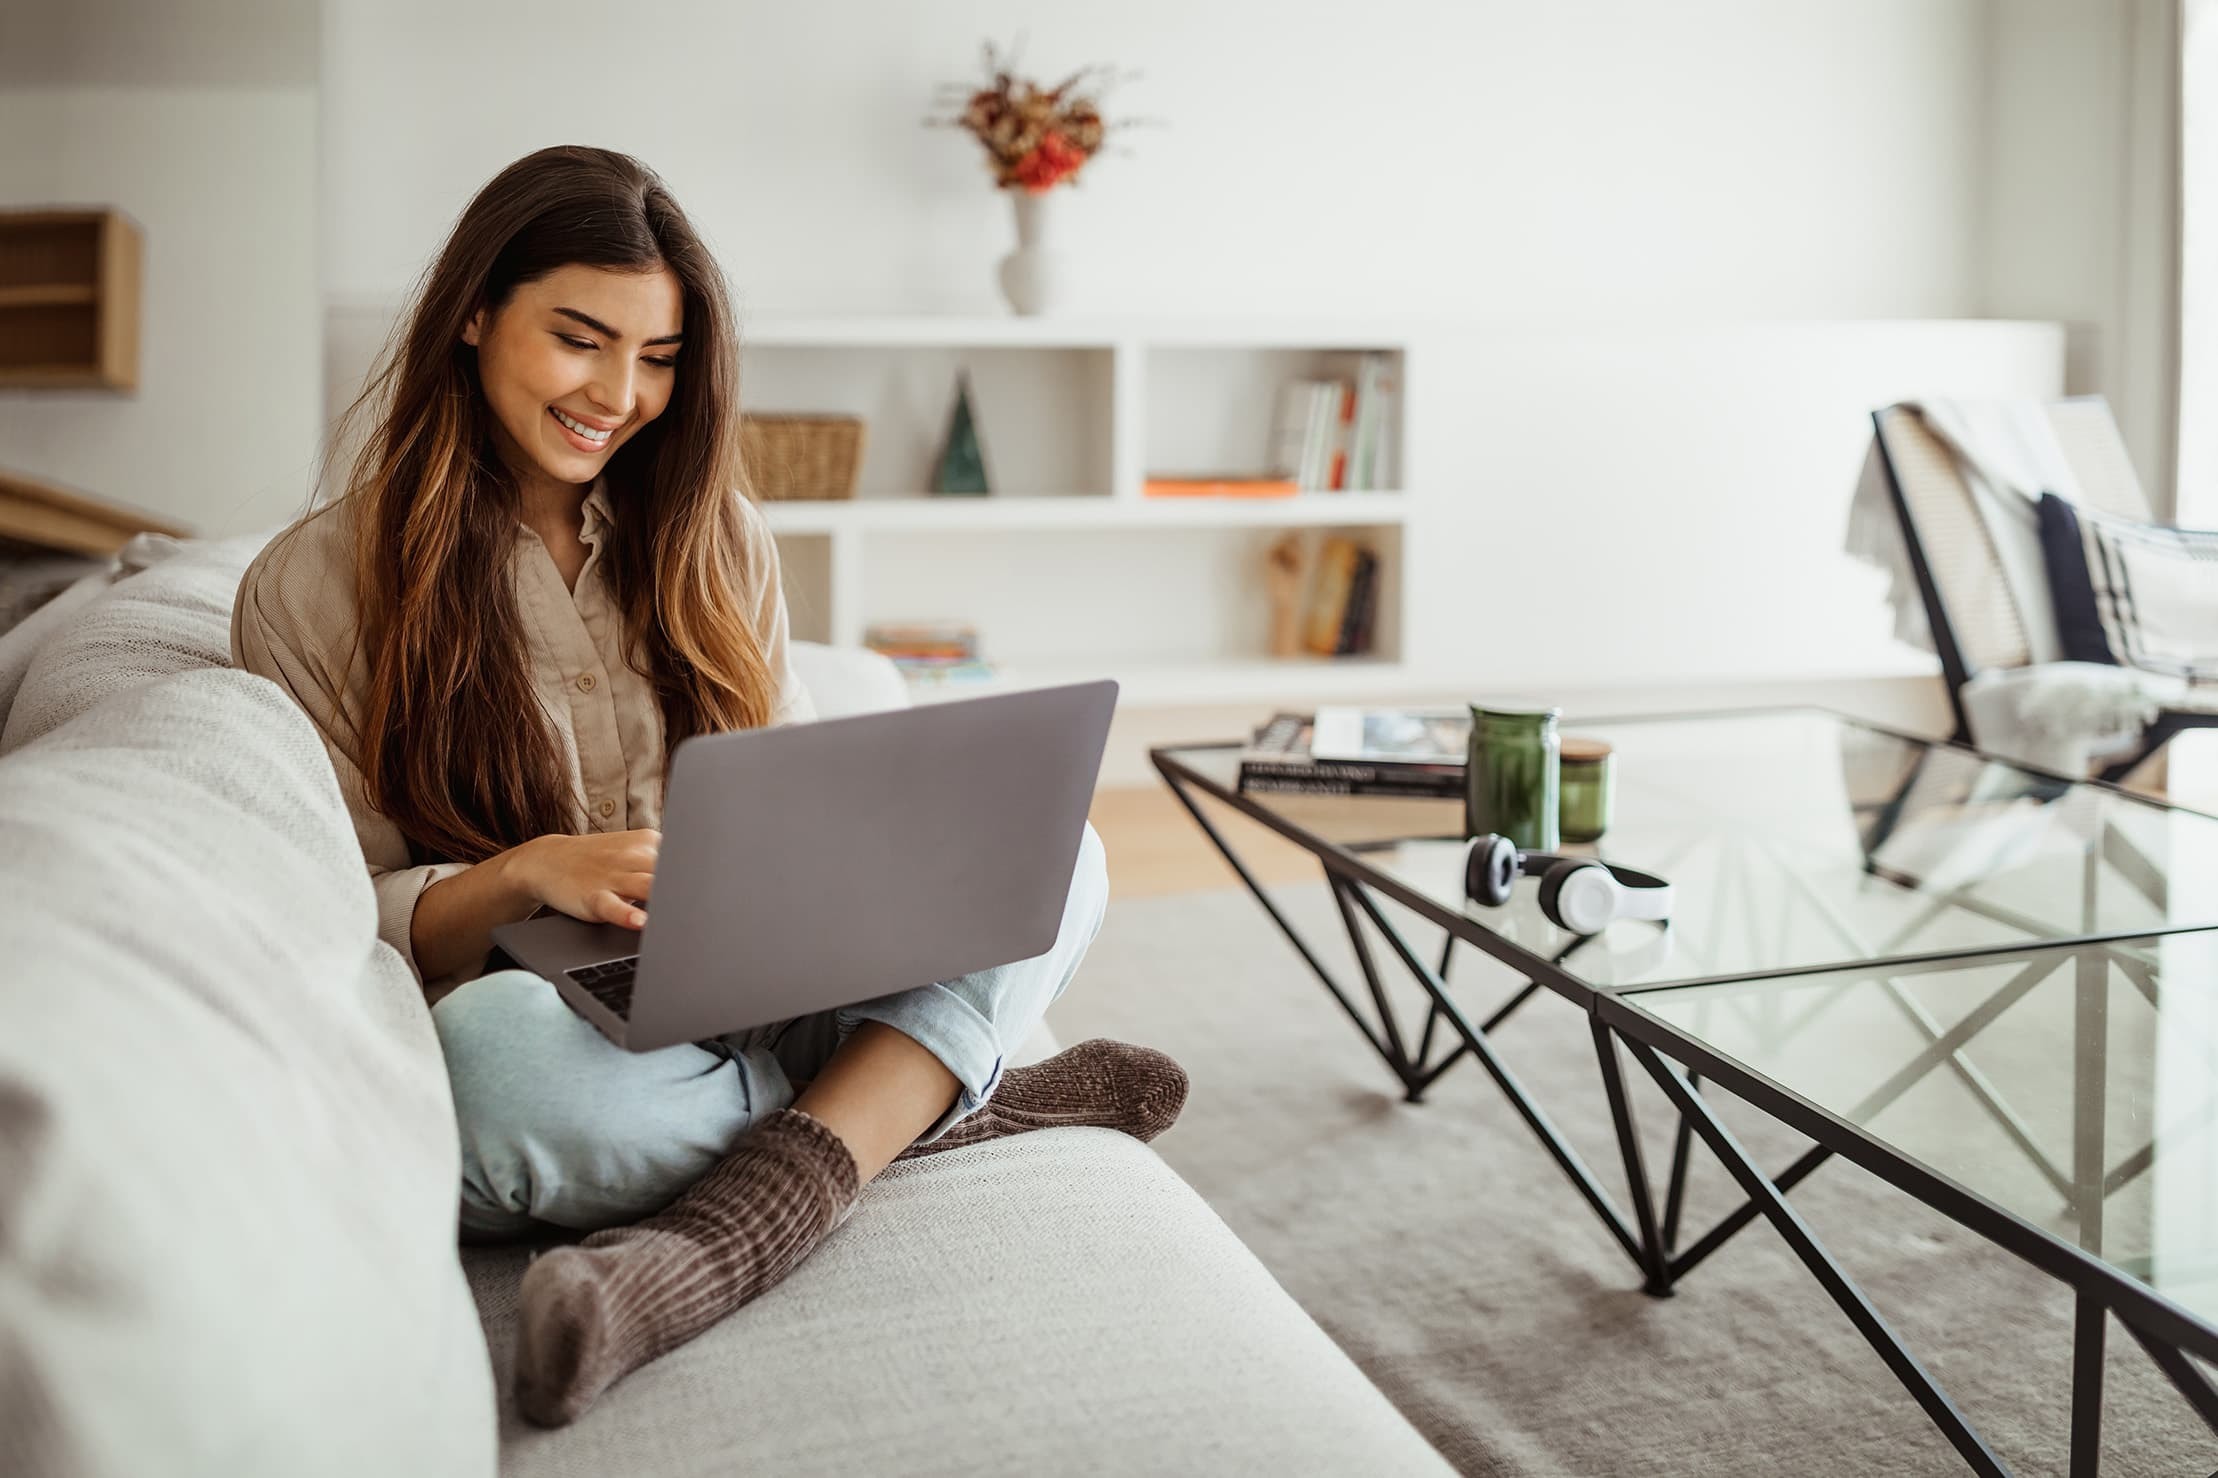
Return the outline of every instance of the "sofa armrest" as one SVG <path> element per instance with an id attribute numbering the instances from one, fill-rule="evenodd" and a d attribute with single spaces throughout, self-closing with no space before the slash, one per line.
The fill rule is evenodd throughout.
<path id="1" fill-rule="evenodd" d="M 788 644 L 793 667 L 810 694 L 819 718 L 832 718 L 910 706 L 907 685 L 894 663 L 880 654 L 858 647 L 840 647 L 794 640 Z"/>

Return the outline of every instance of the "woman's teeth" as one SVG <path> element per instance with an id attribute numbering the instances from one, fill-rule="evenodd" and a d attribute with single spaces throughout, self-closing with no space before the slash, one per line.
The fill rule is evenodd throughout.
<path id="1" fill-rule="evenodd" d="M 596 430 L 565 415 L 558 409 L 550 407 L 551 412 L 560 423 L 583 438 L 598 443 L 606 442 L 613 434 L 613 430 Z"/>

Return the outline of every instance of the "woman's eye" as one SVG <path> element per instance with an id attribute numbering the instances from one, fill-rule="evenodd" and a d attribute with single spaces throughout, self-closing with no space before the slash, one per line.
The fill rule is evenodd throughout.
<path id="1" fill-rule="evenodd" d="M 661 368 L 674 368 L 676 358 L 667 356 L 647 357 L 646 362 Z"/>
<path id="2" fill-rule="evenodd" d="M 556 336 L 567 346 L 582 350 L 590 350 L 596 347 L 593 342 L 562 334 Z"/>

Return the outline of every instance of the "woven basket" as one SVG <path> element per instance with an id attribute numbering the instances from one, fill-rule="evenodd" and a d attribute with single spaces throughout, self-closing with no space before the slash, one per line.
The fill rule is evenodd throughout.
<path id="1" fill-rule="evenodd" d="M 865 426 L 859 417 L 831 415 L 768 415 L 741 417 L 742 456 L 755 496 L 760 500 L 852 499 L 855 495 L 863 454 Z"/>

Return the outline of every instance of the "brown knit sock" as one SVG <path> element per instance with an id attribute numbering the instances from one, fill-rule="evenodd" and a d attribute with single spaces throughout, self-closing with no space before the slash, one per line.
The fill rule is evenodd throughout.
<path id="1" fill-rule="evenodd" d="M 1142 1141 L 1150 1140 L 1175 1122 L 1186 1098 L 1188 1082 L 1185 1072 L 1167 1055 L 1147 1048 L 1099 1038 L 1085 1041 L 1037 1064 L 1008 1069 L 986 1103 L 934 1141 L 912 1145 L 895 1158 L 906 1160 L 1035 1129 L 1059 1126 L 1096 1126 L 1116 1129 Z"/>
<path id="2" fill-rule="evenodd" d="M 807 1114 L 786 1108 L 755 1124 L 723 1159 L 665 1210 L 634 1225 L 595 1231 L 578 1244 L 546 1251 L 530 1264 L 521 1283 L 515 1390 L 524 1415 L 542 1426 L 559 1426 L 572 1422 L 615 1380 L 687 1341 L 775 1284 L 816 1248 L 852 1205 L 858 1190 L 857 1163 L 835 1132 Z"/>

